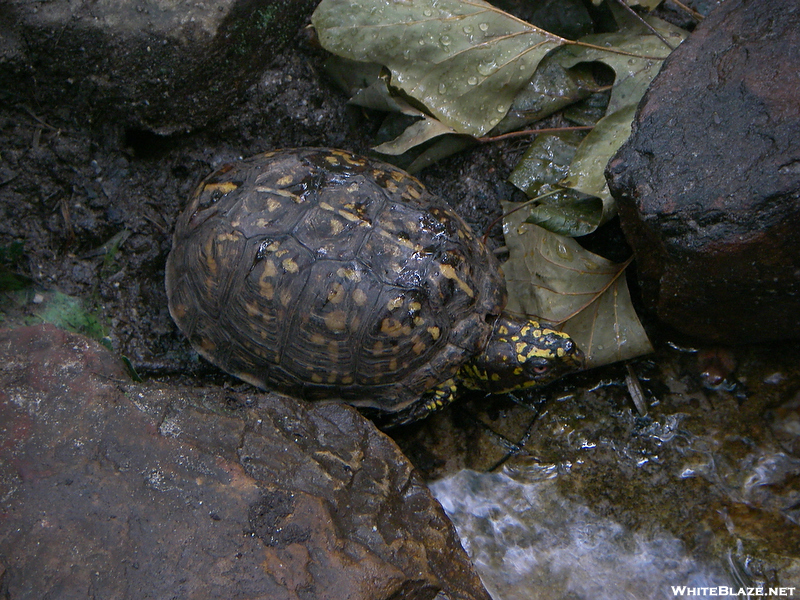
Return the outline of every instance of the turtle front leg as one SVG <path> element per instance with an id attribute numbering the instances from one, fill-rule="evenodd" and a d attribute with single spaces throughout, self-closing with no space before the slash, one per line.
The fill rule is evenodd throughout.
<path id="1" fill-rule="evenodd" d="M 403 410 L 393 413 L 376 415 L 375 421 L 383 428 L 390 428 L 410 423 L 426 417 L 432 412 L 440 410 L 452 402 L 455 398 L 458 387 L 455 378 L 450 378 L 440 383 L 423 394 L 419 400 Z"/>

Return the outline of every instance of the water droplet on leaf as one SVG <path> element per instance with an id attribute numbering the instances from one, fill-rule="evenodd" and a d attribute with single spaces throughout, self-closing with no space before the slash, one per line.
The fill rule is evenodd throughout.
<path id="1" fill-rule="evenodd" d="M 447 88 L 445 84 L 444 83 L 440 83 L 438 87 L 438 90 L 439 94 L 444 94 L 447 90 Z"/>
<path id="2" fill-rule="evenodd" d="M 440 38 L 440 43 L 445 46 L 447 46 L 451 44 L 451 39 L 449 35 L 442 35 Z"/>
<path id="3" fill-rule="evenodd" d="M 473 76 L 472 76 L 468 78 L 468 83 L 471 85 L 476 85 L 478 80 L 477 77 Z"/>

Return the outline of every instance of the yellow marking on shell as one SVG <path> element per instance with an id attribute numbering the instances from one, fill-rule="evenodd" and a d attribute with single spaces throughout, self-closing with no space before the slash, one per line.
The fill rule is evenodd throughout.
<path id="1" fill-rule="evenodd" d="M 289 191 L 284 189 L 276 188 L 265 186 L 257 186 L 253 189 L 258 192 L 271 194 L 283 197 L 292 200 L 296 203 L 304 202 L 303 198 Z M 292 183 L 290 179 L 288 183 Z"/>
<path id="2" fill-rule="evenodd" d="M 396 358 L 391 358 L 388 364 L 388 367 L 390 371 L 396 371 L 398 366 L 398 362 Z"/>
<path id="3" fill-rule="evenodd" d="M 394 170 L 389 172 L 390 175 L 393 180 L 397 182 L 401 182 L 405 179 L 408 179 L 408 177 L 405 173 L 398 171 Z"/>
<path id="4" fill-rule="evenodd" d="M 351 293 L 353 300 L 357 306 L 364 306 L 367 300 L 367 296 L 365 292 L 359 288 L 357 288 Z"/>
<path id="5" fill-rule="evenodd" d="M 376 341 L 374 345 L 373 346 L 372 351 L 373 355 L 378 355 L 382 354 L 384 348 L 384 344 L 380 341 Z"/>
<path id="6" fill-rule="evenodd" d="M 253 303 L 245 303 L 245 309 L 248 315 L 252 317 L 260 316 L 262 314 L 258 306 Z"/>
<path id="7" fill-rule="evenodd" d="M 341 153 L 336 152 L 338 153 L 332 153 L 326 156 L 325 157 L 326 162 L 327 162 L 332 165 L 336 165 L 340 164 L 338 158 L 333 154 L 341 155 Z"/>
<path id="8" fill-rule="evenodd" d="M 391 318 L 382 319 L 380 331 L 392 337 L 397 337 L 401 335 L 408 335 L 412 332 L 410 326 L 404 325 L 398 320 Z"/>
<path id="9" fill-rule="evenodd" d="M 268 212 L 274 212 L 282 207 L 282 203 L 274 198 L 271 197 L 267 199 L 267 206 Z"/>
<path id="10" fill-rule="evenodd" d="M 404 298 L 401 296 L 397 297 L 388 301 L 386 307 L 386 309 L 391 311 L 395 310 L 403 305 Z"/>
<path id="11" fill-rule="evenodd" d="M 343 376 L 341 380 L 341 384 L 346 385 L 352 384 L 354 380 L 352 376 L 348 375 L 344 376 Z"/>
<path id="12" fill-rule="evenodd" d="M 411 220 L 405 221 L 405 226 L 408 230 L 412 232 L 416 232 L 419 228 L 419 224 L 415 221 Z"/>
<path id="13" fill-rule="evenodd" d="M 341 310 L 336 310 L 330 312 L 325 315 L 324 320 L 326 327 L 330 330 L 337 333 L 345 331 L 347 321 L 347 317 L 345 312 Z"/>
<path id="14" fill-rule="evenodd" d="M 424 318 L 423 318 L 419 316 L 415 316 L 413 320 L 415 326 L 419 327 L 423 325 L 425 321 Z"/>
<path id="15" fill-rule="evenodd" d="M 360 326 L 361 320 L 359 316 L 357 315 L 353 315 L 351 319 L 351 330 L 353 331 L 357 331 Z"/>
<path id="16" fill-rule="evenodd" d="M 208 270 L 212 275 L 212 276 L 216 276 L 217 272 L 217 263 L 213 255 L 214 247 L 213 240 L 209 238 L 206 242 L 204 250 L 206 257 L 206 266 Z"/>
<path id="17" fill-rule="evenodd" d="M 525 352 L 528 348 L 528 344 L 524 342 L 517 342 L 515 345 L 515 351 L 520 355 Z"/>
<path id="18" fill-rule="evenodd" d="M 327 297 L 328 301 L 334 304 L 338 304 L 342 302 L 346 296 L 346 292 L 342 284 L 338 282 L 334 282 L 329 292 Z"/>
<path id="19" fill-rule="evenodd" d="M 272 283 L 268 281 L 265 281 L 262 277 L 259 282 L 260 295 L 268 300 L 272 300 L 274 297 L 274 287 Z"/>
<path id="20" fill-rule="evenodd" d="M 290 290 L 282 290 L 279 295 L 281 304 L 285 307 L 288 306 L 292 299 L 292 295 Z"/>
<path id="21" fill-rule="evenodd" d="M 235 234 L 226 232 L 218 235 L 217 238 L 218 242 L 222 243 L 227 242 L 238 242 L 241 237 Z"/>
<path id="22" fill-rule="evenodd" d="M 336 210 L 332 205 L 326 202 L 319 202 L 319 207 L 327 211 L 335 212 Z"/>
<path id="23" fill-rule="evenodd" d="M 408 195 L 415 199 L 419 199 L 421 197 L 421 193 L 417 188 L 413 187 L 409 187 L 407 190 Z"/>
<path id="24" fill-rule="evenodd" d="M 206 351 L 212 351 L 216 349 L 216 345 L 214 342 L 207 338 L 203 338 L 200 343 L 201 348 Z"/>
<path id="25" fill-rule="evenodd" d="M 410 311 L 416 312 L 420 310 L 422 306 L 418 301 L 414 301 L 410 302 L 408 307 Z"/>
<path id="26" fill-rule="evenodd" d="M 429 333 L 434 341 L 438 340 L 438 339 L 440 335 L 440 328 L 436 326 L 432 326 L 432 327 L 427 328 L 428 333 Z"/>
<path id="27" fill-rule="evenodd" d="M 262 273 L 262 278 L 273 277 L 277 275 L 277 269 L 276 265 L 274 261 L 270 259 L 264 262 L 264 267 Z"/>
<path id="28" fill-rule="evenodd" d="M 412 347 L 414 353 L 419 356 L 427 349 L 427 345 L 421 340 L 418 338 Z"/>
<path id="29" fill-rule="evenodd" d="M 474 292 L 469 285 L 460 278 L 453 267 L 447 264 L 440 264 L 439 267 L 441 274 L 448 279 L 454 280 L 458 285 L 460 289 L 470 297 L 474 297 Z"/>
<path id="30" fill-rule="evenodd" d="M 320 345 L 324 344 L 327 340 L 324 336 L 318 333 L 313 333 L 310 339 L 312 343 L 316 345 Z"/>
<path id="31" fill-rule="evenodd" d="M 504 325 L 500 325 L 502 326 L 498 327 L 498 333 L 502 335 L 507 335 L 509 332 L 508 328 Z"/>
<path id="32" fill-rule="evenodd" d="M 278 250 L 274 253 L 277 257 L 281 257 L 289 253 L 289 250 L 283 249 L 285 250 Z"/>
<path id="33" fill-rule="evenodd" d="M 317 383 L 323 383 L 323 377 L 316 373 L 312 373 L 310 379 L 311 377 L 312 382 Z"/>
<path id="34" fill-rule="evenodd" d="M 355 193 L 359 190 L 359 186 L 358 183 L 354 182 L 349 186 L 347 187 L 347 191 L 351 193 Z"/>
<path id="35" fill-rule="evenodd" d="M 335 219 L 330 219 L 331 234 L 335 236 L 340 234 L 344 230 L 344 226 L 339 220 Z"/>
<path id="36" fill-rule="evenodd" d="M 513 372 L 515 374 L 513 375 L 518 375 L 522 374 L 523 370 L 522 367 L 516 367 Z"/>
<path id="37" fill-rule="evenodd" d="M 339 349 L 339 345 L 334 341 L 329 341 L 327 348 L 327 353 L 330 360 L 334 363 L 338 361 Z"/>
<path id="38" fill-rule="evenodd" d="M 288 174 L 278 179 L 276 183 L 281 186 L 286 186 L 290 185 L 293 181 L 293 177 L 292 176 Z"/>
<path id="39" fill-rule="evenodd" d="M 352 222 L 359 222 L 362 224 L 369 224 L 363 219 L 357 215 L 345 210 L 337 210 L 336 212 L 341 216 L 346 219 Z"/>
<path id="40" fill-rule="evenodd" d="M 382 229 L 378 232 L 384 237 L 391 240 L 392 242 L 398 244 L 415 252 L 422 252 L 423 248 L 420 244 L 415 244 L 407 240 L 394 235 L 392 232 Z M 393 253 L 396 255 L 398 253 Z"/>
<path id="41" fill-rule="evenodd" d="M 333 150 L 331 153 L 342 158 L 346 162 L 352 165 L 359 166 L 364 166 L 365 164 L 364 160 L 356 157 L 353 155 L 347 152 L 339 150 Z M 332 164 L 336 164 L 335 160 Z"/>
<path id="42" fill-rule="evenodd" d="M 492 373 L 491 376 L 491 380 L 494 381 L 500 381 L 501 378 L 499 374 L 497 373 Z"/>
<path id="43" fill-rule="evenodd" d="M 360 282 L 361 280 L 361 274 L 358 270 L 342 267 L 337 270 L 337 275 L 342 278 L 345 278 L 351 281 Z"/>
<path id="44" fill-rule="evenodd" d="M 337 382 L 338 374 L 337 372 L 333 371 L 331 371 L 328 376 L 328 380 L 326 381 L 330 384 L 333 384 Z"/>
<path id="45" fill-rule="evenodd" d="M 219 183 L 209 183 L 204 186 L 203 191 L 211 193 L 218 192 L 222 194 L 226 194 L 238 188 L 238 185 L 232 182 L 221 182 Z"/>
<path id="46" fill-rule="evenodd" d="M 396 183 L 390 180 L 386 182 L 385 186 L 387 190 L 391 193 L 395 193 L 398 191 L 398 187 Z"/>
<path id="47" fill-rule="evenodd" d="M 296 273 L 299 271 L 299 267 L 295 260 L 291 258 L 287 258 L 282 261 L 282 266 L 285 271 L 291 273 Z"/>

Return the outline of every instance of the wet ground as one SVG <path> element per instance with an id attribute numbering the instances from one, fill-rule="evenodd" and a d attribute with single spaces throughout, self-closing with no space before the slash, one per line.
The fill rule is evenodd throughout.
<path id="1" fill-rule="evenodd" d="M 676 585 L 693 585 L 693 573 L 710 573 L 713 581 L 788 586 L 800 581 L 800 345 L 789 343 L 734 349 L 735 365 L 711 361 L 727 380 L 713 390 L 690 343 L 653 328 L 658 354 L 633 362 L 634 376 L 642 382 L 645 414 L 633 406 L 625 366 L 613 366 L 568 379 L 543 392 L 516 399 L 472 397 L 428 421 L 393 433 L 402 447 L 427 478 L 442 479 L 470 468 L 435 488 L 465 536 L 465 544 L 488 573 L 504 569 L 522 576 L 489 585 L 498 598 L 557 597 L 610 597 L 611 580 L 605 587 L 578 589 L 556 573 L 581 555 L 594 565 L 604 552 L 601 542 L 553 545 L 553 531 L 566 530 L 614 537 L 619 556 L 636 556 L 636 544 L 671 564 Z M 4 284 L 25 289 L 3 292 L 4 324 L 48 318 L 50 306 L 66 305 L 74 328 L 93 335 L 129 361 L 139 378 L 243 386 L 200 360 L 177 331 L 168 314 L 162 277 L 174 221 L 190 191 L 205 174 L 226 161 L 271 148 L 297 146 L 337 146 L 363 153 L 381 122 L 379 115 L 346 106 L 344 97 L 322 75 L 323 56 L 300 34 L 294 44 L 281 55 L 234 113 L 201 132 L 167 139 L 139 131 L 125 131 L 109 123 L 93 132 L 8 90 L 0 92 L 0 261 Z M 523 146 L 514 141 L 480 147 L 428 169 L 419 176 L 480 231 L 500 213 L 496 200 L 513 194 L 505 179 Z M 620 558 L 616 568 L 588 568 L 586 577 L 602 580 L 603 573 L 640 570 L 633 558 Z M 550 567 L 530 567 L 530 557 L 541 553 L 549 547 Z M 526 525 L 523 516 L 542 524 L 542 515 L 558 515 L 550 528 Z M 552 582 L 554 588 L 520 587 L 516 580 Z M 663 578 L 649 597 L 670 597 Z"/>

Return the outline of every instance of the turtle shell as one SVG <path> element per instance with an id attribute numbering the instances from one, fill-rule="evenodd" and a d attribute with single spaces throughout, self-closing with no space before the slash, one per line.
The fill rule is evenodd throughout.
<path id="1" fill-rule="evenodd" d="M 200 184 L 178 221 L 165 273 L 170 314 L 197 351 L 212 363 L 251 384 L 307 399 L 339 399 L 354 405 L 391 413 L 409 408 L 425 392 L 454 375 L 465 361 L 485 348 L 494 318 L 501 313 L 507 297 L 497 261 L 458 215 L 410 175 L 390 165 L 338 150 L 307 148 L 264 153 L 221 168 Z"/>

